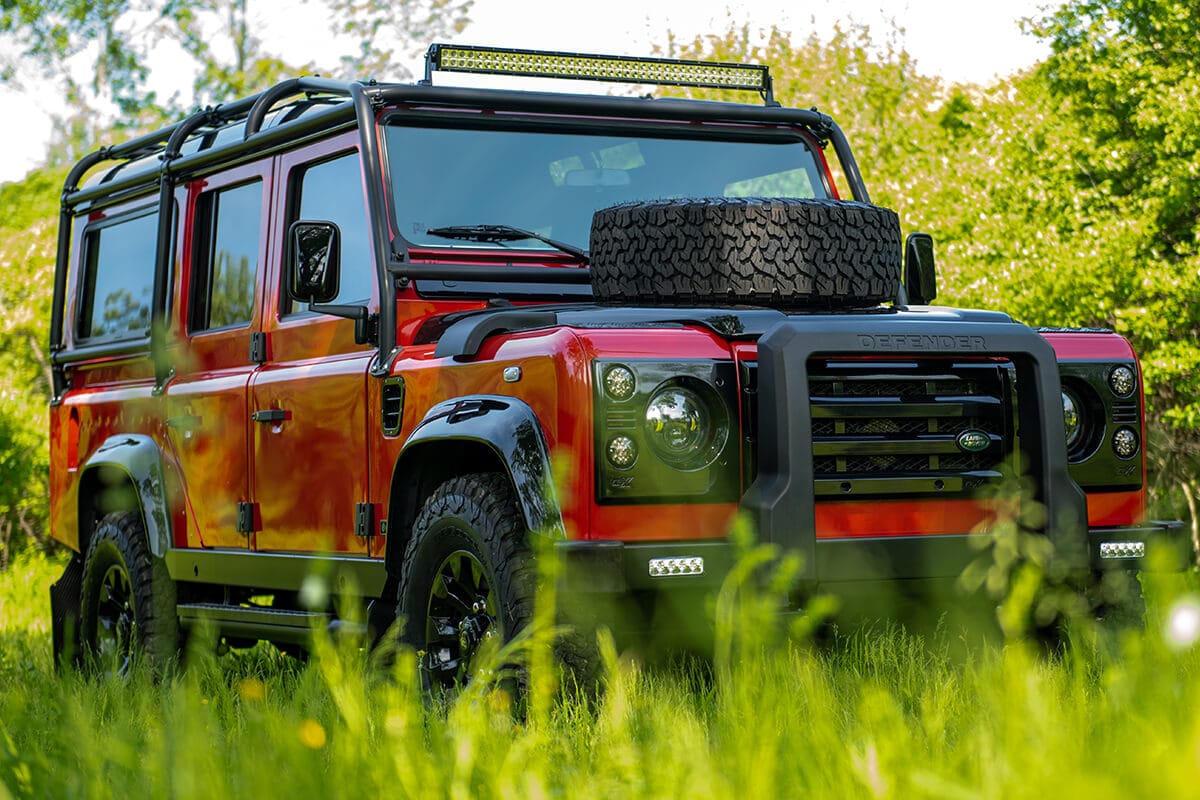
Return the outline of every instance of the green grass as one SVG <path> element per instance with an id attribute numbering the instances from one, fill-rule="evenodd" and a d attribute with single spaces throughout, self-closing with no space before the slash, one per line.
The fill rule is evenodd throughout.
<path id="1" fill-rule="evenodd" d="M 1175 598 L 1196 588 L 1190 575 L 1149 579 L 1151 621 L 1145 634 L 1128 635 L 1113 649 L 1088 641 L 1052 660 L 1019 643 L 961 646 L 961 635 L 944 628 L 922 639 L 885 624 L 856 630 L 827 647 L 786 640 L 761 623 L 763 603 L 738 604 L 729 618 L 760 633 L 751 639 L 727 636 L 714 666 L 645 667 L 606 648 L 607 692 L 598 704 L 553 699 L 543 671 L 533 673 L 529 711 L 518 723 L 502 694 L 480 682 L 447 708 L 428 709 L 416 687 L 412 658 L 401 656 L 389 677 L 373 655 L 324 641 L 315 657 L 303 663 L 263 646 L 218 658 L 196 647 L 182 676 L 157 684 L 140 674 L 127 681 L 58 676 L 51 670 L 47 592 L 62 565 L 39 555 L 22 555 L 0 579 L 0 797 L 314 798 L 319 797 L 947 797 L 1194 797 L 1200 786 L 1200 659 L 1195 649 L 1175 650 L 1164 641 L 1161 622 Z"/>

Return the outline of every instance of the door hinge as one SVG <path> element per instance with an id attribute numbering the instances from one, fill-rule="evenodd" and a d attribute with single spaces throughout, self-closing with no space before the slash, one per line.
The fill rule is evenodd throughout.
<path id="1" fill-rule="evenodd" d="M 251 362 L 262 364 L 267 360 L 267 336 L 265 332 L 259 332 L 257 331 L 250 334 L 250 340 L 249 357 Z"/>
<path id="2" fill-rule="evenodd" d="M 242 534 L 249 535 L 257 530 L 257 504 L 252 502 L 239 502 L 237 505 L 237 531 Z"/>
<path id="3" fill-rule="evenodd" d="M 366 539 L 374 535 L 375 504 L 371 503 L 357 503 L 355 509 L 355 536 Z"/>

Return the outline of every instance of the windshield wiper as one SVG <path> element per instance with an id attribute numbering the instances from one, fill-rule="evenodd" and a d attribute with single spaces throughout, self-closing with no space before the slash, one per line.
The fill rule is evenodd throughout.
<path id="1" fill-rule="evenodd" d="M 586 264 L 590 259 L 586 251 L 569 244 L 523 229 L 506 225 L 482 224 L 478 225 L 450 226 L 427 229 L 426 234 L 445 238 L 481 242 L 504 242 L 531 239 L 542 242 L 560 251 L 576 257 Z"/>

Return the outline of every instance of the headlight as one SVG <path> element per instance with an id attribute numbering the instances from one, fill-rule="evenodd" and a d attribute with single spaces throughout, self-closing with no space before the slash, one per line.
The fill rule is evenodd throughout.
<path id="1" fill-rule="evenodd" d="M 1071 476 L 1086 492 L 1138 489 L 1142 484 L 1142 472 L 1136 460 L 1145 452 L 1140 432 L 1144 412 L 1140 390 L 1140 379 L 1136 362 L 1126 361 L 1069 359 L 1058 363 L 1061 387 L 1068 462 Z"/>
<path id="2" fill-rule="evenodd" d="M 707 465 L 715 455 L 713 444 L 715 429 L 713 415 L 704 401 L 697 393 L 679 386 L 671 386 L 656 393 L 648 403 L 645 416 L 646 435 L 651 446 L 662 460 L 673 466 L 684 469 L 696 469 Z"/>
<path id="3" fill-rule="evenodd" d="M 601 504 L 706 502 L 735 502 L 741 494 L 740 438 L 736 435 L 740 397 L 737 368 L 732 360 L 698 359 L 671 360 L 625 358 L 611 361 L 597 359 L 592 363 L 596 496 Z"/>
<path id="4" fill-rule="evenodd" d="M 1061 393 L 1062 397 L 1064 421 L 1066 433 L 1066 444 L 1068 451 L 1073 451 L 1083 435 L 1083 426 L 1081 416 L 1081 404 L 1071 391 L 1063 389 Z"/>

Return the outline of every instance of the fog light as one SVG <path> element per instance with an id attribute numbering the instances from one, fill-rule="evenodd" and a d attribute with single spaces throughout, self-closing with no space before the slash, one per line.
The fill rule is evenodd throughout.
<path id="1" fill-rule="evenodd" d="M 1104 542 L 1100 544 L 1100 557 L 1103 559 L 1119 559 L 1140 558 L 1145 555 L 1145 544 L 1142 542 Z"/>
<path id="2" fill-rule="evenodd" d="M 604 373 L 604 384 L 607 395 L 616 400 L 625 400 L 632 396 L 636 385 L 633 373 L 627 368 L 623 366 L 613 366 Z"/>
<path id="3" fill-rule="evenodd" d="M 1139 444 L 1138 435 L 1130 428 L 1124 427 L 1117 430 L 1114 434 L 1112 442 L 1112 447 L 1114 452 L 1119 458 L 1128 459 L 1136 455 L 1139 449 Z"/>
<path id="4" fill-rule="evenodd" d="M 1133 394 L 1136 388 L 1136 376 L 1131 368 L 1124 366 L 1117 366 L 1109 373 L 1108 382 L 1111 390 L 1119 397 L 1126 398 Z"/>
<path id="5" fill-rule="evenodd" d="M 609 441 L 607 448 L 607 456 L 611 464 L 619 468 L 629 468 L 637 459 L 637 448 L 632 439 L 626 436 L 618 436 Z"/>
<path id="6" fill-rule="evenodd" d="M 680 576 L 694 576 L 704 574 L 704 561 L 702 557 L 685 556 L 681 557 L 650 559 L 648 563 L 649 575 L 653 577 Z"/>

